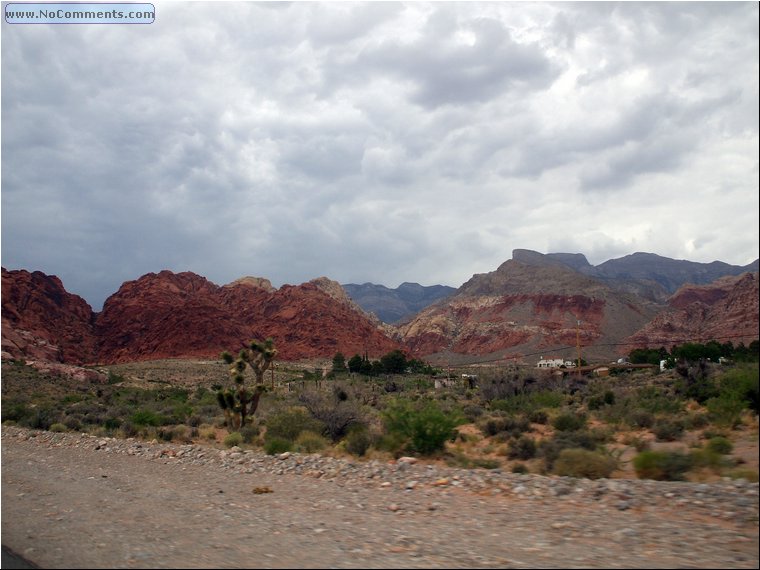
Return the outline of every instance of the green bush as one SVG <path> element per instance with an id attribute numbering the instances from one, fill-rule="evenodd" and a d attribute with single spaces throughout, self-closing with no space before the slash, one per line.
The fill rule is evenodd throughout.
<path id="1" fill-rule="evenodd" d="M 714 437 L 709 440 L 706 445 L 707 449 L 715 453 L 722 455 L 726 455 L 730 454 L 733 450 L 733 445 L 727 438 L 718 436 L 719 437 Z"/>
<path id="2" fill-rule="evenodd" d="M 708 410 L 710 418 L 716 425 L 727 427 L 735 427 L 741 423 L 740 417 L 742 412 L 746 406 L 746 402 L 734 395 L 723 395 L 720 397 L 708 399 L 705 405 Z"/>
<path id="3" fill-rule="evenodd" d="M 552 425 L 557 431 L 577 431 L 585 427 L 586 421 L 585 415 L 579 414 L 575 414 L 570 412 L 566 412 L 559 415 L 553 420 Z"/>
<path id="4" fill-rule="evenodd" d="M 250 444 L 254 442 L 260 433 L 260 427 L 257 425 L 247 424 L 245 427 L 241 428 L 239 433 L 241 434 L 244 443 Z"/>
<path id="5" fill-rule="evenodd" d="M 641 409 L 634 409 L 627 415 L 626 420 L 631 427 L 640 428 L 649 428 L 653 426 L 655 422 L 655 417 L 651 412 Z"/>
<path id="6" fill-rule="evenodd" d="M 304 409 L 298 408 L 292 408 L 273 415 L 266 419 L 266 424 L 267 430 L 265 435 L 266 439 L 279 438 L 294 442 L 300 434 L 305 431 L 311 431 L 317 433 L 322 433 L 324 426 L 321 422 L 311 417 Z"/>
<path id="7" fill-rule="evenodd" d="M 638 478 L 671 481 L 679 481 L 684 479 L 683 474 L 693 467 L 693 460 L 691 456 L 679 452 L 657 451 L 643 451 L 634 457 L 633 464 Z"/>
<path id="8" fill-rule="evenodd" d="M 580 448 L 594 451 L 597 447 L 598 443 L 594 437 L 589 432 L 583 431 L 574 431 L 570 432 L 558 432 L 552 439 L 542 441 L 539 446 L 539 455 L 543 457 L 546 471 L 552 471 L 554 463 L 564 449 Z"/>
<path id="9" fill-rule="evenodd" d="M 235 446 L 239 446 L 243 441 L 243 436 L 238 432 L 233 432 L 224 437 L 223 443 L 226 447 L 230 448 Z"/>
<path id="10" fill-rule="evenodd" d="M 371 444 L 371 439 L 368 431 L 365 426 L 355 426 L 350 429 L 346 437 L 346 450 L 352 454 L 361 457 L 365 455 Z"/>
<path id="11" fill-rule="evenodd" d="M 526 465 L 525 465 L 521 463 L 517 463 L 512 466 L 511 472 L 513 473 L 520 474 L 525 474 L 529 473 L 529 470 Z"/>
<path id="12" fill-rule="evenodd" d="M 530 422 L 542 425 L 546 425 L 549 421 L 547 413 L 543 410 L 535 410 L 529 413 L 528 418 Z"/>
<path id="13" fill-rule="evenodd" d="M 677 421 L 661 419 L 656 422 L 652 429 L 652 431 L 656 437 L 657 441 L 674 441 L 679 440 L 682 436 L 684 431 L 684 427 L 683 423 Z"/>
<path id="14" fill-rule="evenodd" d="M 759 403 L 759 383 L 758 364 L 748 365 L 737 366 L 726 372 L 719 380 L 720 397 L 743 402 L 744 406 L 752 410 L 757 414 Z"/>
<path id="15" fill-rule="evenodd" d="M 510 459 L 516 459 L 527 460 L 535 457 L 537 451 L 537 447 L 534 439 L 526 436 L 521 436 L 520 438 L 512 442 L 509 447 L 507 453 L 507 457 Z"/>
<path id="16" fill-rule="evenodd" d="M 553 471 L 556 475 L 592 479 L 607 478 L 614 472 L 617 467 L 617 463 L 615 459 L 607 455 L 585 449 L 570 448 L 562 450 L 554 464 Z"/>
<path id="17" fill-rule="evenodd" d="M 279 437 L 272 437 L 265 440 L 264 449 L 267 454 L 272 455 L 286 452 L 292 450 L 293 444 L 292 442 L 286 439 Z"/>
<path id="18" fill-rule="evenodd" d="M 67 426 L 61 423 L 54 423 L 50 426 L 49 431 L 54 432 L 60 433 L 63 432 L 67 432 L 68 430 Z"/>
<path id="19" fill-rule="evenodd" d="M 413 403 L 407 400 L 397 400 L 388 407 L 382 414 L 384 425 L 387 432 L 391 434 L 399 434 L 407 440 L 407 448 L 411 451 L 426 455 L 443 450 L 446 442 L 456 433 L 454 429 L 460 421 L 455 415 L 442 410 L 436 402 L 430 401 L 423 403 Z"/>
<path id="20" fill-rule="evenodd" d="M 329 444 L 326 438 L 319 434 L 309 431 L 305 431 L 300 433 L 295 442 L 296 448 L 299 452 L 308 453 L 314 453 L 326 448 Z"/>
<path id="21" fill-rule="evenodd" d="M 151 410 L 139 410 L 131 415 L 130 420 L 132 424 L 139 426 L 158 426 L 163 425 L 164 419 L 162 416 Z"/>

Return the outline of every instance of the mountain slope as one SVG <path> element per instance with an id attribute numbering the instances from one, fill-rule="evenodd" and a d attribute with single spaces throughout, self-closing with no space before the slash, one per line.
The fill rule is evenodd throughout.
<path id="1" fill-rule="evenodd" d="M 67 293 L 59 279 L 37 272 L 3 270 L 3 356 L 12 358 L 31 357 L 78 364 L 96 362 L 111 363 L 174 357 L 217 358 L 222 350 L 236 351 L 252 338 L 273 337 L 279 349 L 279 358 L 287 360 L 333 356 L 338 350 L 348 354 L 368 352 L 374 358 L 401 346 L 385 333 L 380 323 L 371 319 L 347 298 L 338 284 L 323 278 L 297 286 L 287 285 L 276 291 L 266 279 L 244 278 L 221 287 L 192 272 L 175 273 L 168 271 L 147 274 L 136 280 L 126 282 L 106 300 L 102 312 L 96 315 L 81 298 Z"/>
<path id="2" fill-rule="evenodd" d="M 67 293 L 59 278 L 36 271 L 15 270 L 11 271 L 2 268 L 2 354 L 15 358 L 28 357 L 46 360 L 79 364 L 92 361 L 96 350 L 96 339 L 92 329 L 92 309 L 81 297 Z"/>
<path id="3" fill-rule="evenodd" d="M 633 295 L 619 292 L 598 280 L 580 273 L 555 259 L 538 254 L 526 256 L 519 252 L 516 259 L 509 260 L 493 272 L 475 275 L 450 298 L 423 311 L 407 324 L 400 328 L 403 339 L 410 347 L 425 355 L 463 354 L 496 357 L 512 357 L 544 351 L 548 353 L 561 347 L 574 346 L 578 335 L 583 346 L 591 346 L 589 356 L 609 357 L 616 353 L 614 349 L 603 345 L 613 343 L 639 329 L 655 315 L 658 306 Z"/>
<path id="4" fill-rule="evenodd" d="M 673 344 L 680 344 L 685 341 L 706 341 L 714 339 L 724 342 L 730 341 L 737 345 L 740 341 L 746 344 L 758 338 L 759 316 L 760 310 L 758 304 L 759 293 L 758 284 L 758 272 L 734 276 L 727 276 L 706 285 L 687 285 L 680 288 L 668 301 L 668 307 L 659 314 L 649 323 L 626 340 L 634 347 L 655 347 L 664 346 L 669 349 Z"/>
<path id="5" fill-rule="evenodd" d="M 350 297 L 364 310 L 375 314 L 382 321 L 386 323 L 396 323 L 412 316 L 433 303 L 449 296 L 455 292 L 455 288 L 441 285 L 423 286 L 417 283 L 404 282 L 397 289 L 391 289 L 382 285 L 367 283 L 361 285 L 353 284 L 346 284 L 342 286 Z"/>

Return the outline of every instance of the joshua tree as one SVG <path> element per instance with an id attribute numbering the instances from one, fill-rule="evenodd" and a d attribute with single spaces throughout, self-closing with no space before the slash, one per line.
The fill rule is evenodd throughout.
<path id="1" fill-rule="evenodd" d="M 268 338 L 264 341 L 251 341 L 247 348 L 242 348 L 236 360 L 229 352 L 223 352 L 220 357 L 230 366 L 229 373 L 234 383 L 234 387 L 217 393 L 217 401 L 224 412 L 227 424 L 231 428 L 238 429 L 244 426 L 248 417 L 254 414 L 258 406 L 261 396 L 266 390 L 264 383 L 264 374 L 271 365 L 277 353 L 273 339 Z M 251 394 L 244 386 L 245 379 L 244 372 L 249 365 L 252 369 L 256 378 L 256 386 Z"/>

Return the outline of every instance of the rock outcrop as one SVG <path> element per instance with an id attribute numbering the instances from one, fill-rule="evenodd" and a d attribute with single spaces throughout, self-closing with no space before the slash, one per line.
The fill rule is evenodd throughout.
<path id="1" fill-rule="evenodd" d="M 37 272 L 3 270 L 3 356 L 78 364 L 99 362 L 103 364 L 175 357 L 217 358 L 222 350 L 235 351 L 250 339 L 273 337 L 278 347 L 279 358 L 287 360 L 331 357 L 340 350 L 346 354 L 365 353 L 377 357 L 401 346 L 384 332 L 382 324 L 365 314 L 347 297 L 338 284 L 323 278 L 297 286 L 286 285 L 277 291 L 267 279 L 246 277 L 221 287 L 192 272 L 175 273 L 168 271 L 148 274 L 123 284 L 118 292 L 108 298 L 100 314 L 95 314 L 84 300 L 66 292 L 59 279 Z"/>
<path id="2" fill-rule="evenodd" d="M 81 297 L 68 293 L 57 276 L 49 276 L 39 271 L 11 270 L 2 269 L 2 351 L 4 357 L 20 358 L 24 356 L 48 361 L 80 364 L 94 361 L 96 350 L 96 339 L 92 329 L 92 308 Z"/>
<path id="3" fill-rule="evenodd" d="M 742 341 L 746 344 L 758 338 L 759 316 L 758 291 L 758 273 L 746 273 L 739 276 L 724 277 L 710 284 L 704 285 L 684 285 L 668 301 L 668 307 L 660 313 L 648 324 L 625 340 L 631 348 L 664 346 L 669 349 L 673 344 L 680 344 L 687 341 L 706 341 L 714 339 L 723 342 L 732 341 L 735 345 Z"/>
<path id="4" fill-rule="evenodd" d="M 615 343 L 639 328 L 651 319 L 657 311 L 657 306 L 633 295 L 622 293 L 591 277 L 581 274 L 558 260 L 521 249 L 517 257 L 504 263 L 494 272 L 476 275 L 461 287 L 454 296 L 423 311 L 407 325 L 401 327 L 402 337 L 409 347 L 424 355 L 473 355 L 512 358 L 564 350 L 569 355 L 573 355 L 578 335 L 583 346 L 588 348 L 587 356 L 607 358 L 616 354 Z"/>
<path id="5" fill-rule="evenodd" d="M 135 281 L 125 283 L 116 294 L 108 299 L 96 321 L 96 329 L 100 340 L 98 355 L 103 362 L 118 362 L 175 357 L 217 357 L 222 350 L 238 351 L 250 338 L 273 338 L 278 349 L 278 358 L 288 360 L 333 356 L 338 351 L 351 354 L 365 350 L 371 355 L 378 356 L 399 346 L 346 300 L 325 280 L 274 289 L 268 281 L 246 278 L 221 287 L 193 273 L 174 273 L 164 271 L 158 274 L 148 274 Z"/>

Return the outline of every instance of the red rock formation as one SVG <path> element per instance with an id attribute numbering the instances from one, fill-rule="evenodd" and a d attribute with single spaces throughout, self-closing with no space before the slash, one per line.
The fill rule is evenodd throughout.
<path id="1" fill-rule="evenodd" d="M 80 297 L 66 292 L 59 278 L 36 271 L 32 273 L 22 270 L 9 271 L 2 267 L 2 350 L 5 355 L 15 358 L 26 356 L 51 361 L 81 364 L 93 361 L 95 357 L 96 341 L 91 325 L 93 313 L 90 306 Z"/>
<path id="2" fill-rule="evenodd" d="M 149 274 L 136 281 L 125 283 L 118 292 L 107 300 L 96 322 L 98 335 L 100 339 L 99 356 L 103 362 L 118 362 L 175 357 L 200 357 L 217 358 L 221 350 L 238 351 L 249 339 L 272 337 L 278 349 L 278 358 L 288 360 L 332 356 L 339 351 L 349 354 L 366 350 L 371 354 L 378 356 L 399 346 L 350 305 L 326 293 L 313 282 L 295 286 L 287 285 L 276 291 L 266 280 L 247 278 L 220 287 L 195 274 L 163 272 L 156 274 Z"/>
<path id="3" fill-rule="evenodd" d="M 125 282 L 117 293 L 108 298 L 96 320 L 96 329 L 99 340 L 98 354 L 100 362 L 109 363 L 176 357 L 208 357 L 217 358 L 222 350 L 234 348 L 249 335 L 243 324 L 219 303 L 218 294 L 219 287 L 202 277 L 190 272 L 176 273 L 163 271 L 157 274 L 150 273 L 134 281 Z"/>
<path id="4" fill-rule="evenodd" d="M 425 310 L 400 329 L 404 342 L 421 355 L 471 355 L 497 357 L 513 357 L 575 346 L 578 333 L 577 321 L 581 320 L 580 339 L 586 356 L 605 359 L 616 353 L 609 345 L 628 335 L 650 319 L 655 312 L 653 305 L 635 296 L 616 291 L 595 279 L 581 274 L 559 263 L 535 263 L 510 260 L 491 273 L 476 275 L 452 297 Z"/>
<path id="5" fill-rule="evenodd" d="M 300 285 L 274 289 L 268 280 L 247 277 L 221 287 L 194 273 L 151 273 L 123 284 L 117 293 L 108 298 L 97 317 L 80 297 L 66 293 L 59 279 L 39 273 L 3 270 L 2 329 L 4 357 L 22 357 L 72 363 L 113 363 L 176 357 L 218 358 L 222 350 L 236 351 L 252 338 L 274 337 L 281 359 L 290 360 L 333 356 L 338 350 L 348 355 L 367 352 L 375 358 L 401 346 L 386 335 L 378 322 L 374 322 L 346 297 L 339 285 L 324 278 Z"/>
<path id="6" fill-rule="evenodd" d="M 708 285 L 684 285 L 668 301 L 669 307 L 656 316 L 653 320 L 626 340 L 631 345 L 624 347 L 628 350 L 638 347 L 669 347 L 689 341 L 705 342 L 714 339 L 723 342 L 732 341 L 735 345 L 742 341 L 746 344 L 758 338 L 759 315 L 758 294 L 758 273 L 746 273 L 739 276 L 724 277 Z"/>

